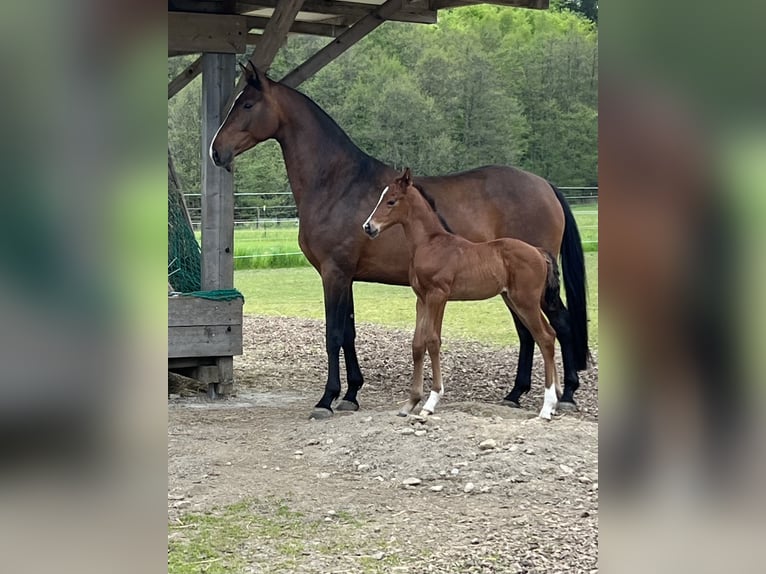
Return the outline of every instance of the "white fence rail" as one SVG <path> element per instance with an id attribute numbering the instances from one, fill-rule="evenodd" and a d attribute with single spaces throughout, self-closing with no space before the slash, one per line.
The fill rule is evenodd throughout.
<path id="1" fill-rule="evenodd" d="M 298 224 L 297 209 L 292 200 L 292 192 L 275 192 L 271 193 L 255 192 L 235 192 L 235 226 L 244 227 L 270 227 L 293 226 Z M 598 187 L 559 187 L 572 206 L 598 202 Z M 183 192 L 193 226 L 198 229 L 200 225 L 201 215 L 200 198 L 202 193 L 196 192 Z M 273 198 L 277 196 L 290 196 L 286 205 L 253 205 L 252 199 L 248 201 L 248 204 L 242 205 L 243 201 L 237 202 L 238 198 L 264 197 Z M 577 211 L 581 214 L 597 215 L 598 211 Z"/>

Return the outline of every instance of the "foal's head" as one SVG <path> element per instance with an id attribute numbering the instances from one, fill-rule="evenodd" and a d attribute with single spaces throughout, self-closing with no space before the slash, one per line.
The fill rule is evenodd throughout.
<path id="1" fill-rule="evenodd" d="M 274 136 L 279 127 L 279 115 L 271 92 L 272 83 L 263 72 L 257 69 L 248 61 L 248 66 L 241 66 L 246 80 L 245 88 L 236 98 L 228 114 L 210 144 L 209 154 L 215 165 L 229 170 L 234 157 L 262 142 Z"/>
<path id="2" fill-rule="evenodd" d="M 414 186 L 409 168 L 406 168 L 403 174 L 383 189 L 377 205 L 363 225 L 364 232 L 373 239 L 390 226 L 403 222 L 409 215 L 409 203 L 406 199 L 409 193 L 419 193 Z"/>

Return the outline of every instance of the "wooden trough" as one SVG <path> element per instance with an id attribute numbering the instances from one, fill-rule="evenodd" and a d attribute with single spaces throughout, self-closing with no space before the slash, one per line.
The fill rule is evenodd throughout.
<path id="1" fill-rule="evenodd" d="M 168 297 L 168 361 L 169 369 L 183 373 L 210 385 L 211 394 L 227 394 L 232 391 L 233 379 L 233 356 L 242 355 L 242 299 L 222 301 L 182 295 Z"/>

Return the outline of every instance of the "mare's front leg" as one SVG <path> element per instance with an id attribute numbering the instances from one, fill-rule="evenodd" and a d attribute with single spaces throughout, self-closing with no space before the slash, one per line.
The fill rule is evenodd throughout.
<path id="1" fill-rule="evenodd" d="M 333 414 L 331 403 L 341 394 L 339 356 L 344 340 L 346 320 L 349 310 L 351 277 L 336 267 L 328 265 L 322 268 L 321 273 L 323 285 L 326 323 L 326 348 L 328 360 L 328 376 L 323 396 L 312 411 L 311 418 L 319 419 L 330 418 Z"/>
<path id="2" fill-rule="evenodd" d="M 427 320 L 425 304 L 418 295 L 416 306 L 416 326 L 412 345 L 413 367 L 413 375 L 410 388 L 410 395 L 408 400 L 402 407 L 399 412 L 399 416 L 408 416 L 421 400 L 423 395 L 423 372 L 426 347 Z"/>
<path id="3" fill-rule="evenodd" d="M 356 335 L 355 326 L 353 292 L 353 284 L 349 286 L 347 313 L 345 320 L 344 334 L 342 346 L 346 368 L 348 385 L 347 391 L 342 400 L 336 407 L 338 411 L 358 411 L 359 405 L 357 395 L 363 384 L 363 377 L 358 360 L 355 347 L 355 341 Z"/>
<path id="4" fill-rule="evenodd" d="M 426 345 L 431 361 L 433 375 L 432 386 L 428 399 L 421 411 L 421 415 L 432 415 L 435 411 L 437 405 L 444 393 L 440 364 L 441 329 L 443 320 L 443 316 L 447 301 L 446 297 L 442 298 L 437 298 L 429 299 L 429 312 L 430 320 L 429 331 L 426 341 Z"/>

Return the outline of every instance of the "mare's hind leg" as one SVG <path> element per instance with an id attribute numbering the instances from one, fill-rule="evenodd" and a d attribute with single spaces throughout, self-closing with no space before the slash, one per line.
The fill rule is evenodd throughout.
<path id="1" fill-rule="evenodd" d="M 444 394 L 444 388 L 440 365 L 441 330 L 444 312 L 446 305 L 446 299 L 434 304 L 435 309 L 432 313 L 429 332 L 426 341 L 426 345 L 431 361 L 433 376 L 432 387 L 427 401 L 421 411 L 421 415 L 429 415 L 433 414 L 439 401 Z"/>
<path id="2" fill-rule="evenodd" d="M 345 322 L 344 335 L 342 346 L 346 368 L 348 388 L 343 398 L 335 408 L 340 411 L 355 411 L 359 409 L 359 405 L 357 395 L 363 384 L 363 376 L 358 361 L 355 346 L 355 341 L 356 335 L 355 326 L 353 292 L 353 283 L 349 288 L 349 301 L 347 314 Z"/>
<path id="3" fill-rule="evenodd" d="M 564 305 L 561 299 L 557 297 L 555 302 L 551 303 L 545 302 L 545 311 L 560 343 L 564 375 L 564 386 L 563 393 L 559 401 L 559 408 L 577 409 L 573 395 L 580 385 L 572 341 L 569 312 Z"/>
<path id="4" fill-rule="evenodd" d="M 506 293 L 502 293 L 502 297 L 512 316 L 516 327 L 520 342 L 516 377 L 513 388 L 508 395 L 504 398 L 503 403 L 513 407 L 520 407 L 520 399 L 522 395 L 527 393 L 531 388 L 531 374 L 533 362 L 535 340 L 530 332 L 512 308 L 510 301 Z"/>
<path id="5" fill-rule="evenodd" d="M 416 306 L 416 326 L 412 344 L 413 367 L 413 375 L 410 388 L 410 395 L 408 400 L 402 407 L 399 412 L 399 416 L 408 416 L 421 400 L 423 395 L 423 379 L 424 359 L 426 348 L 427 311 L 424 302 L 418 296 Z"/>

